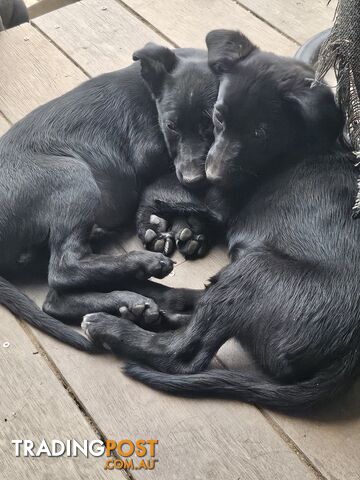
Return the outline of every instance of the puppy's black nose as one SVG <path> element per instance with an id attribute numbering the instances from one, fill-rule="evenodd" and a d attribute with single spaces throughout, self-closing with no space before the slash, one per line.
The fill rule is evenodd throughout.
<path id="1" fill-rule="evenodd" d="M 203 181 L 204 177 L 201 175 L 192 176 L 190 175 L 183 175 L 183 182 L 187 184 L 193 184 L 197 183 L 201 181 Z"/>

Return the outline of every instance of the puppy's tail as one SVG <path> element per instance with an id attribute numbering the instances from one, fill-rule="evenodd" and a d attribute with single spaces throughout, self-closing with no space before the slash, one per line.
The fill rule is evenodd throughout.
<path id="1" fill-rule="evenodd" d="M 129 362 L 125 367 L 125 373 L 151 387 L 161 391 L 193 397 L 212 397 L 234 399 L 279 411 L 293 413 L 311 409 L 338 395 L 350 385 L 356 374 L 359 366 L 359 352 L 352 352 L 340 359 L 311 379 L 293 384 L 284 384 L 276 383 L 257 374 L 245 374 L 232 370 L 211 370 L 193 374 L 170 374 L 157 371 Z"/>
<path id="2" fill-rule="evenodd" d="M 12 313 L 16 316 L 24 320 L 31 325 L 59 340 L 80 350 L 90 352 L 96 352 L 98 349 L 90 341 L 67 325 L 44 313 L 31 299 L 21 292 L 13 285 L 0 276 L 0 304 L 6 307 Z"/>

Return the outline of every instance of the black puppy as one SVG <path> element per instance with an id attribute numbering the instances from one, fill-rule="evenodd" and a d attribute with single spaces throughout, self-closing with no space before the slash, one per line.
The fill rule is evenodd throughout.
<path id="1" fill-rule="evenodd" d="M 360 271 L 360 224 L 350 218 L 357 185 L 351 155 L 336 148 L 334 142 L 342 126 L 342 119 L 329 89 L 323 85 L 310 88 L 312 70 L 296 61 L 261 52 L 238 32 L 214 31 L 207 37 L 210 65 L 221 77 L 219 94 L 214 112 L 215 140 L 207 158 L 206 169 L 208 177 L 225 188 L 230 204 L 228 227 L 228 239 L 232 263 L 218 273 L 200 299 L 194 297 L 195 309 L 188 324 L 178 330 L 154 334 L 143 330 L 129 322 L 97 313 L 84 318 L 83 327 L 93 339 L 107 343 L 112 349 L 161 371 L 130 364 L 126 370 L 128 374 L 157 389 L 179 394 L 229 397 L 275 409 L 291 411 L 309 408 L 328 400 L 346 388 L 358 374 L 360 362 L 360 309 L 358 287 Z M 198 372 L 206 367 L 220 346 L 231 337 L 237 338 L 253 356 L 266 375 L 222 370 Z"/>
<path id="2" fill-rule="evenodd" d="M 89 235 L 94 224 L 106 228 L 116 228 L 126 223 L 136 211 L 139 196 L 144 186 L 163 173 L 171 171 L 174 162 L 178 179 L 184 184 L 195 184 L 205 179 L 204 162 L 212 137 L 210 113 L 217 95 L 217 80 L 208 67 L 206 52 L 188 49 L 173 51 L 151 43 L 134 54 L 134 59 L 141 61 L 127 68 L 92 79 L 64 95 L 38 108 L 12 127 L 0 140 L 0 271 L 5 276 L 22 254 L 42 245 L 48 245 L 50 255 L 48 279 L 51 290 L 44 309 L 51 314 L 56 292 L 93 290 L 107 292 L 124 288 L 124 282 L 136 278 L 163 277 L 171 271 L 173 262 L 160 253 L 132 252 L 124 256 L 94 255 L 89 244 Z M 4 279 L 0 277 L 0 303 L 30 323 L 63 341 L 84 350 L 93 348 L 87 339 L 40 311 L 30 300 Z M 99 295 L 97 304 L 100 309 L 104 302 L 112 312 L 122 306 L 136 307 L 135 314 L 141 313 L 147 305 L 149 299 L 115 291 L 115 295 Z M 78 303 L 82 304 L 84 298 L 79 294 Z M 62 307 L 66 312 L 66 302 Z"/>

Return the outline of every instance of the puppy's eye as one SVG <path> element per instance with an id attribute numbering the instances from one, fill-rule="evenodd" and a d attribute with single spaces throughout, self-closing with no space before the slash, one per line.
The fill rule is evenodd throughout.
<path id="1" fill-rule="evenodd" d="M 224 122 L 224 118 L 222 114 L 222 113 L 217 110 L 214 111 L 213 120 L 214 124 L 216 128 L 218 128 L 222 129 L 223 127 Z"/>
<path id="2" fill-rule="evenodd" d="M 166 128 L 172 132 L 175 133 L 177 133 L 177 128 L 175 123 L 171 121 L 167 121 L 166 124 Z"/>
<path id="3" fill-rule="evenodd" d="M 254 130 L 254 136 L 257 138 L 265 138 L 267 134 L 265 127 L 262 125 L 260 126 Z"/>

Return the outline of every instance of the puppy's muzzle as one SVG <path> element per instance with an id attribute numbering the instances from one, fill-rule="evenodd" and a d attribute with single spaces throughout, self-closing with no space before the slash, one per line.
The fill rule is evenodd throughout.
<path id="1" fill-rule="evenodd" d="M 184 185 L 191 188 L 196 188 L 202 185 L 205 181 L 205 175 L 197 173 L 198 174 L 185 173 L 184 175 L 181 171 L 177 171 L 177 175 L 180 182 Z"/>

